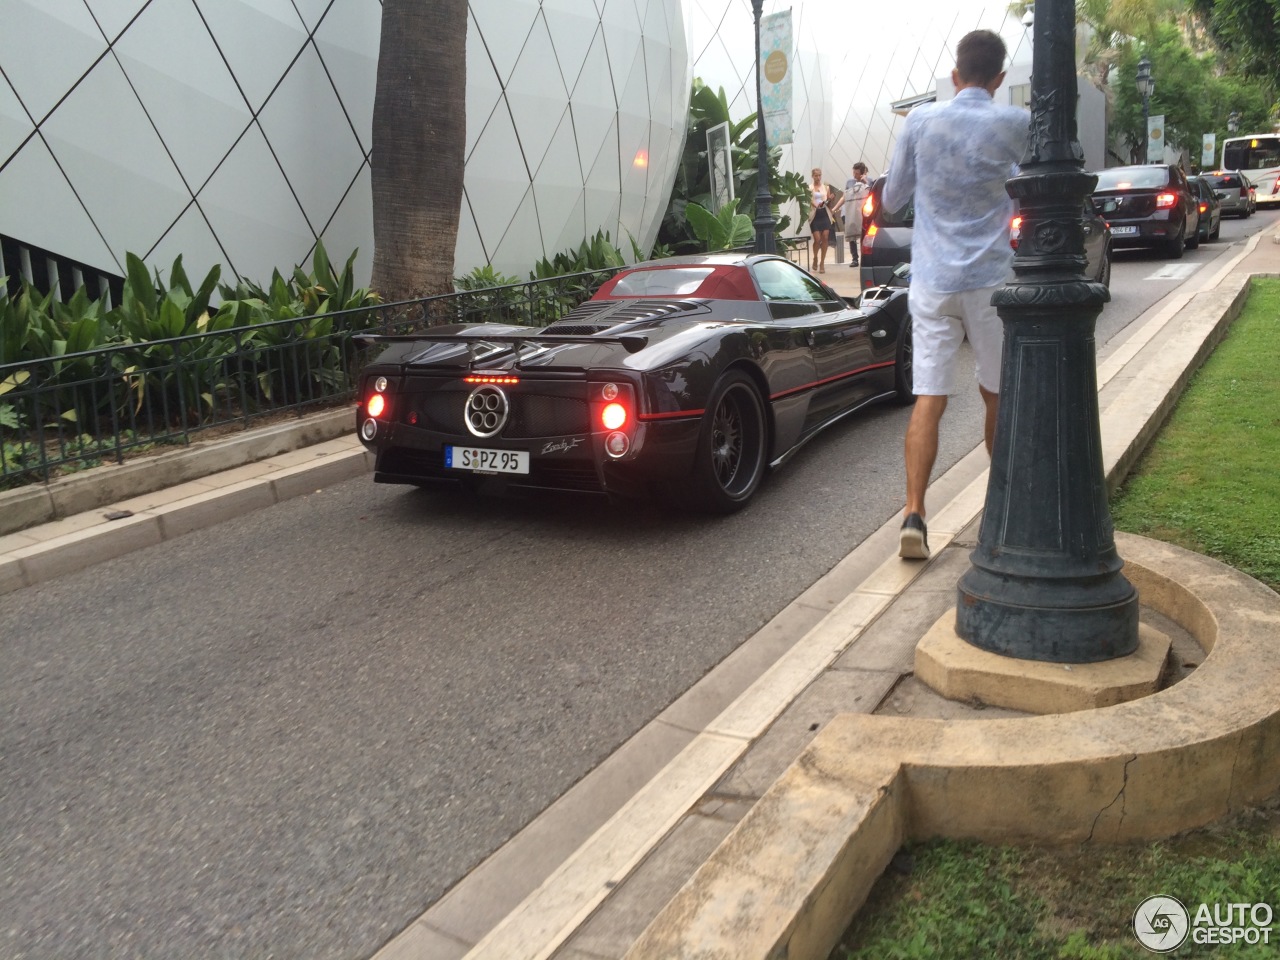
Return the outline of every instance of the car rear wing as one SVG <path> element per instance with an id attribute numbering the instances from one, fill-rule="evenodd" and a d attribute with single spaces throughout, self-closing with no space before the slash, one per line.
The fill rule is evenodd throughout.
<path id="1" fill-rule="evenodd" d="M 469 353 L 468 365 L 473 366 L 477 362 L 476 347 L 486 344 L 510 344 L 516 356 L 515 365 L 520 365 L 524 348 L 530 345 L 541 347 L 552 345 L 586 345 L 615 344 L 621 346 L 629 353 L 635 353 L 648 346 L 648 338 L 639 334 L 604 335 L 586 334 L 549 334 L 533 333 L 529 334 L 435 333 L 422 333 L 391 335 L 369 334 L 354 334 L 353 339 L 362 344 L 419 342 L 424 341 L 467 345 Z"/>

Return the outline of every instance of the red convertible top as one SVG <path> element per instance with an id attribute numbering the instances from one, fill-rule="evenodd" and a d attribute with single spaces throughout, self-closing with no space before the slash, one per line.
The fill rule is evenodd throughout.
<path id="1" fill-rule="evenodd" d="M 743 264 L 681 263 L 640 268 L 622 272 L 604 283 L 591 299 L 595 300 L 652 297 L 670 298 L 675 296 L 703 299 L 756 301 L 760 299 L 747 268 Z"/>

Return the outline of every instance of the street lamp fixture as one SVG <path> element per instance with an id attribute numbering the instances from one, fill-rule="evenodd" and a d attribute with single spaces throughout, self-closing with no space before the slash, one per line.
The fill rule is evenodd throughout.
<path id="1" fill-rule="evenodd" d="M 1144 55 L 1138 63 L 1136 78 L 1138 92 L 1141 96 L 1143 105 L 1142 155 L 1144 163 L 1148 162 L 1147 152 L 1148 134 L 1149 108 L 1150 97 L 1154 94 L 1155 84 L 1151 74 L 1151 61 Z"/>
<path id="2" fill-rule="evenodd" d="M 1228 117 L 1227 125 L 1227 129 L 1230 134 L 1238 133 L 1240 120 L 1240 112 L 1233 110 Z"/>
<path id="3" fill-rule="evenodd" d="M 776 249 L 774 236 L 775 222 L 771 212 L 772 200 L 769 190 L 767 144 L 764 108 L 762 96 L 760 26 L 763 0 L 752 0 L 755 37 L 755 64 L 756 80 L 758 160 L 754 252 L 759 253 L 775 253 Z"/>

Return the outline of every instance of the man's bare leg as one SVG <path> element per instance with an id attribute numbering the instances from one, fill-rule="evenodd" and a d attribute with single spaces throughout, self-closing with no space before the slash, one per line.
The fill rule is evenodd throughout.
<path id="1" fill-rule="evenodd" d="M 939 424 L 949 399 L 944 395 L 919 395 L 916 401 L 909 424 L 904 445 L 907 482 L 907 500 L 904 520 L 899 537 L 899 556 L 908 559 L 927 559 L 930 554 L 927 542 L 924 499 L 929 480 L 936 458 L 938 446 Z"/>
<path id="2" fill-rule="evenodd" d="M 984 436 L 985 444 L 989 457 L 992 453 L 1000 394 L 991 392 L 979 385 L 979 390 L 985 405 L 986 411 L 984 429 Z"/>
<path id="3" fill-rule="evenodd" d="M 905 515 L 915 513 L 925 517 L 925 493 L 937 455 L 939 435 L 939 424 L 947 405 L 948 397 L 944 395 L 922 395 L 917 397 L 909 423 L 904 445 L 907 487 Z"/>

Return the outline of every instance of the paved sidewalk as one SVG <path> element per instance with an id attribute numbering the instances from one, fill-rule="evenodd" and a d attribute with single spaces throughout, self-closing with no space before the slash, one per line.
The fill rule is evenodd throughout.
<path id="1" fill-rule="evenodd" d="M 897 518 L 892 519 L 650 724 L 455 887 L 376 955 L 379 960 L 474 957 L 618 958 L 830 718 L 845 711 L 950 717 L 968 709 L 939 699 L 911 678 L 915 641 L 954 601 L 955 580 L 965 570 L 985 492 L 987 458 L 979 446 L 931 486 L 930 535 L 935 557 L 924 565 L 896 559 Z M 198 474 L 141 494 L 128 490 L 121 468 L 101 468 L 104 481 L 76 477 L 61 508 L 47 489 L 42 502 L 0 494 L 0 517 L 11 523 L 20 510 L 68 515 L 13 531 L 0 526 L 0 595 L 359 474 L 371 467 L 344 409 L 317 422 L 284 426 L 309 437 L 328 430 L 330 439 L 290 451 L 285 437 L 274 441 L 281 449 L 231 469 L 206 472 L 189 464 L 172 469 Z M 1098 368 L 1105 462 L 1113 486 L 1125 475 L 1163 420 L 1190 375 L 1240 308 L 1251 274 L 1280 274 L 1280 246 L 1267 230 L 1204 267 L 1104 348 Z M 857 270 L 831 264 L 823 279 L 848 296 L 858 291 Z M 66 504 L 92 503 L 74 512 Z"/>

